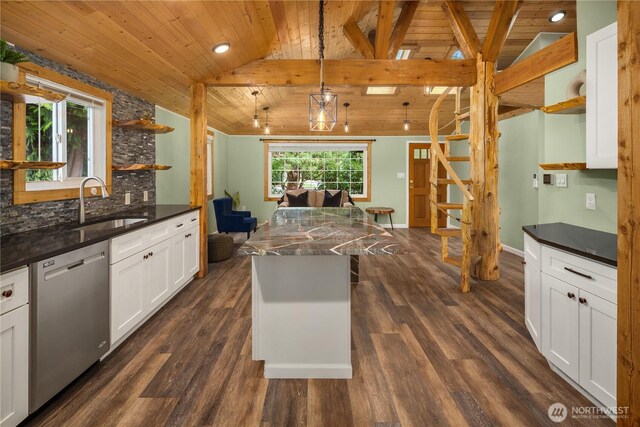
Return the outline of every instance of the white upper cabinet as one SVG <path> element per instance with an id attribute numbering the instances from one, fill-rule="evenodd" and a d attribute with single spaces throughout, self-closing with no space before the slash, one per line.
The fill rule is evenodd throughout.
<path id="1" fill-rule="evenodd" d="M 617 88 L 617 23 L 614 23 L 587 36 L 586 40 L 587 48 L 586 109 L 586 145 L 587 167 L 591 169 L 617 169 L 618 137 L 618 120 L 617 107 L 618 103 Z"/>

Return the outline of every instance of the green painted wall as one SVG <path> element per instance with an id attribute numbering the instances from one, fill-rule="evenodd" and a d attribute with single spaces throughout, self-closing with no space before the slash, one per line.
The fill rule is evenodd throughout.
<path id="1" fill-rule="evenodd" d="M 407 141 L 418 141 L 416 138 L 397 137 L 375 137 L 376 141 L 372 145 L 372 196 L 370 202 L 356 202 L 357 206 L 363 209 L 369 206 L 391 206 L 396 210 L 393 219 L 395 224 L 407 224 L 407 200 L 406 196 L 407 188 Z M 261 136 L 229 136 L 227 148 L 227 166 L 229 191 L 240 191 L 241 205 L 245 205 L 259 221 L 267 220 L 276 208 L 276 202 L 271 201 L 265 202 L 263 195 L 263 185 L 264 143 L 260 141 Z M 389 222 L 387 218 L 379 217 L 379 223 Z M 404 173 L 406 178 L 398 178 L 397 173 Z M 355 139 L 361 138 L 354 135 Z"/>
<path id="2" fill-rule="evenodd" d="M 566 171 L 568 178 L 568 188 L 562 188 L 541 184 L 539 198 L 539 223 L 564 222 L 610 232 L 616 232 L 617 200 L 617 170 L 593 170 L 591 171 Z M 577 0 L 577 19 L 579 58 L 578 62 L 548 75 L 545 79 L 545 104 L 552 104 L 565 99 L 566 85 L 575 75 L 586 68 L 586 36 L 591 33 L 610 24 L 616 20 L 616 1 L 597 1 Z M 586 131 L 585 127 L 586 115 L 544 115 L 544 142 L 541 152 L 540 163 L 568 162 L 584 162 L 586 158 Z M 585 209 L 586 192 L 596 193 L 597 210 L 593 211 Z"/>
<path id="3" fill-rule="evenodd" d="M 187 118 L 156 106 L 155 116 L 157 122 L 176 128 L 172 133 L 156 135 L 156 161 L 160 164 L 172 165 L 171 170 L 156 172 L 156 199 L 158 204 L 189 204 L 190 200 L 189 194 L 190 190 L 190 122 Z M 227 180 L 226 163 L 227 135 L 214 130 L 214 184 L 214 197 L 221 197 Z M 209 208 L 209 221 L 208 225 L 210 230 L 215 230 L 215 217 Z"/>

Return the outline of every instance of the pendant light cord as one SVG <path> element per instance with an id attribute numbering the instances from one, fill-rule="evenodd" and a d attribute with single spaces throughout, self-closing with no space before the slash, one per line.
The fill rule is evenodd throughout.
<path id="1" fill-rule="evenodd" d="M 319 0 L 319 22 L 318 29 L 319 49 L 320 71 L 320 78 L 321 94 L 324 94 L 324 0 Z"/>

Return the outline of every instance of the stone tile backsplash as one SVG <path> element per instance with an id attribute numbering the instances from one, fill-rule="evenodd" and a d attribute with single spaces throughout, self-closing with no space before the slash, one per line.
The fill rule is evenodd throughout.
<path id="1" fill-rule="evenodd" d="M 14 171 L 2 170 L 0 174 L 0 235 L 11 234 L 29 230 L 73 221 L 77 221 L 79 204 L 78 199 L 19 205 L 14 205 L 12 195 Z M 121 210 L 155 203 L 155 171 L 122 172 L 112 171 L 112 191 L 109 198 L 91 198 L 87 205 L 87 219 Z M 141 117 L 145 113 L 153 113 L 156 108 L 153 104 L 126 93 L 106 83 L 30 52 L 23 51 L 33 63 L 54 70 L 59 73 L 107 91 L 113 94 L 112 117 L 114 121 Z M 112 155 L 113 163 L 155 163 L 155 136 L 116 127 L 112 128 Z M 12 159 L 12 103 L 2 101 L 0 108 L 0 159 Z M 125 192 L 131 192 L 131 205 L 124 206 Z M 143 202 L 143 193 L 146 189 L 148 193 L 148 202 Z"/>

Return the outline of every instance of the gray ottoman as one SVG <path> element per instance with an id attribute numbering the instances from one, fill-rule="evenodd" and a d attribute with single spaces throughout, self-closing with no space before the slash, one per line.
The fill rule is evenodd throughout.
<path id="1" fill-rule="evenodd" d="M 212 234 L 208 236 L 208 259 L 209 263 L 214 262 L 218 262 L 226 260 L 232 257 L 233 249 L 233 239 L 230 235 L 224 234 Z"/>

